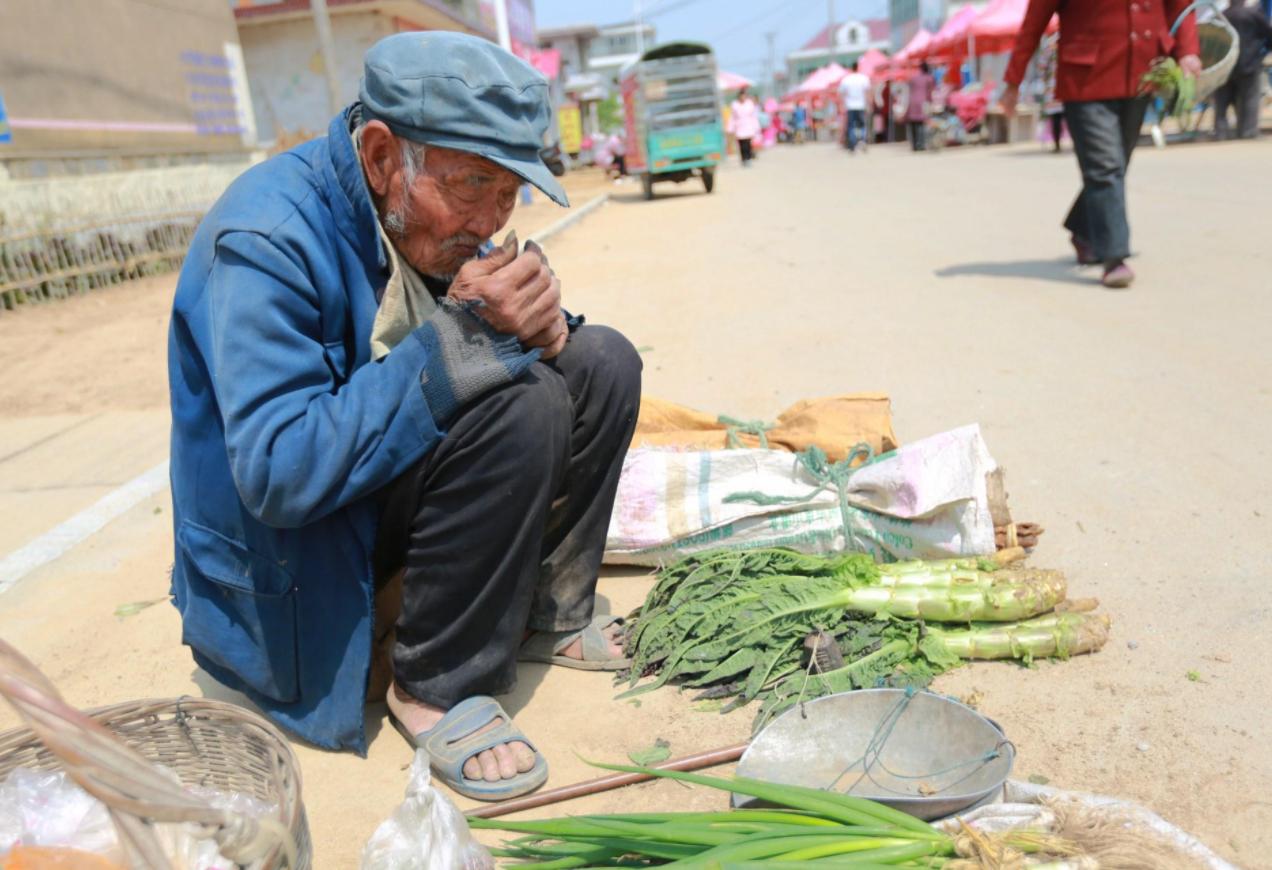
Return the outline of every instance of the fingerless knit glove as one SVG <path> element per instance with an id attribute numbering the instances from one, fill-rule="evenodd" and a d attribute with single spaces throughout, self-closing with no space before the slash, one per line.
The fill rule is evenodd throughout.
<path id="1" fill-rule="evenodd" d="M 464 405 L 493 388 L 517 380 L 541 355 L 540 349 L 524 352 L 516 337 L 499 333 L 471 310 L 476 303 L 463 303 L 442 297 L 435 313 L 412 334 L 425 345 L 429 358 L 420 376 L 422 390 L 435 421 L 441 426 Z"/>

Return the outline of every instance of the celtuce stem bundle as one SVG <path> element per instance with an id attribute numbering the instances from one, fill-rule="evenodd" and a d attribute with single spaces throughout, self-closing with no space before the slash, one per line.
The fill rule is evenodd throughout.
<path id="1" fill-rule="evenodd" d="M 1108 640 L 1108 617 L 1082 612 L 1051 612 L 1066 600 L 1066 578 L 1058 571 L 1001 566 L 990 560 L 969 558 L 879 565 L 860 553 L 814 556 L 778 549 L 708 552 L 666 567 L 629 632 L 627 647 L 633 659 L 628 695 L 644 692 L 674 680 L 705 690 L 704 697 L 733 699 L 726 710 L 758 698 L 764 700 L 756 726 L 794 703 L 834 692 L 884 685 L 921 686 L 965 659 L 1015 659 L 1024 661 L 1096 651 Z M 819 631 L 834 637 L 845 665 L 823 672 L 804 658 L 804 638 Z M 638 687 L 641 676 L 657 676 L 653 681 Z"/>

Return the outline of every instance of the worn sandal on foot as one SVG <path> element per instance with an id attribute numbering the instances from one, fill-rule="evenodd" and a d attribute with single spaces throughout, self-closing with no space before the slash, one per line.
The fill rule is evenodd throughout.
<path id="1" fill-rule="evenodd" d="M 390 712 L 390 721 L 412 746 L 427 751 L 433 772 L 447 785 L 460 794 L 477 800 L 496 801 L 519 796 L 533 791 L 541 786 L 548 777 L 547 762 L 530 740 L 513 724 L 511 719 L 496 700 L 487 696 L 474 696 L 461 702 L 449 710 L 433 728 L 413 734 Z M 529 771 L 495 782 L 465 777 L 463 771 L 464 764 L 479 753 L 513 741 L 525 743 L 535 755 L 535 766 Z M 500 723 L 488 730 L 481 731 L 492 722 Z"/>
<path id="2" fill-rule="evenodd" d="M 588 626 L 579 630 L 559 632 L 537 632 L 524 642 L 518 654 L 518 661 L 546 663 L 578 669 L 613 671 L 622 670 L 632 666 L 629 658 L 613 658 L 610 652 L 610 641 L 604 636 L 605 629 L 615 624 L 622 625 L 626 621 L 621 617 L 610 615 L 596 615 Z M 582 641 L 582 660 L 559 654 L 581 637 Z"/>

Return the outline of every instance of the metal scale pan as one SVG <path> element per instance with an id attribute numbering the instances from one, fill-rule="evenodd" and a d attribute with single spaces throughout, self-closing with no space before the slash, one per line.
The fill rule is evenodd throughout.
<path id="1" fill-rule="evenodd" d="M 829 789 L 874 800 L 926 820 L 941 818 L 995 798 L 1011 772 L 1015 750 L 996 723 L 957 701 L 933 693 L 891 689 L 868 689 L 822 697 L 791 708 L 763 729 L 741 758 L 737 775 L 775 782 Z M 734 806 L 759 805 L 754 799 L 734 794 Z"/>

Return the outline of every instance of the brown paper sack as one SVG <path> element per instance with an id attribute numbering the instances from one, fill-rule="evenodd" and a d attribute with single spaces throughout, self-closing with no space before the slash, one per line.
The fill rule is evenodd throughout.
<path id="1" fill-rule="evenodd" d="M 823 449 L 832 461 L 841 461 L 856 444 L 868 443 L 876 455 L 895 449 L 899 445 L 892 427 L 889 395 L 883 393 L 857 393 L 799 401 L 780 414 L 774 424 L 764 432 L 768 447 L 798 452 L 815 445 Z M 653 397 L 644 397 L 631 447 L 659 446 L 698 450 L 717 450 L 729 447 L 729 426 L 713 415 Z M 764 445 L 757 433 L 735 431 L 736 446 L 757 448 Z"/>

